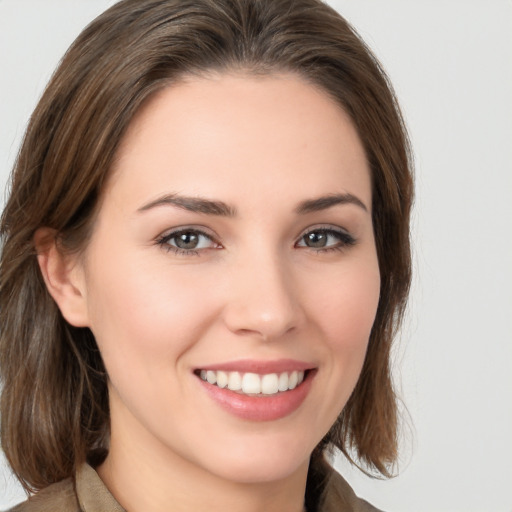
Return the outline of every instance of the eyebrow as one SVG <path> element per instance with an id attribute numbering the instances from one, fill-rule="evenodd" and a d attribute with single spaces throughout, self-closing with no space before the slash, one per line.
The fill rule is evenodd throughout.
<path id="1" fill-rule="evenodd" d="M 166 194 L 144 205 L 138 209 L 138 212 L 143 212 L 161 206 L 172 206 L 189 211 L 202 214 L 218 216 L 231 217 L 236 216 L 237 212 L 235 208 L 221 201 L 208 199 L 199 197 L 181 196 L 177 194 Z M 361 208 L 365 211 L 369 211 L 364 203 L 357 197 L 349 193 L 327 195 L 300 202 L 295 209 L 296 213 L 302 215 L 325 210 L 337 205 L 352 204 Z"/>
<path id="2" fill-rule="evenodd" d="M 364 203 L 357 197 L 349 193 L 345 193 L 341 194 L 335 194 L 323 196 L 314 199 L 302 201 L 295 210 L 297 214 L 305 214 L 325 210 L 337 205 L 352 204 L 361 208 L 367 212 L 368 210 Z"/>
<path id="3" fill-rule="evenodd" d="M 145 205 L 138 209 L 139 212 L 143 212 L 153 208 L 166 205 L 173 206 L 189 211 L 209 215 L 232 217 L 236 215 L 236 209 L 221 201 L 211 200 L 203 198 L 197 197 L 182 196 L 175 194 L 167 194 Z"/>

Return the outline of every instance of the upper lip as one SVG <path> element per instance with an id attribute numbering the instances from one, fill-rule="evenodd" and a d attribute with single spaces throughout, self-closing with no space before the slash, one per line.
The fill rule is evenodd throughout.
<path id="1" fill-rule="evenodd" d="M 245 359 L 219 363 L 198 367 L 198 370 L 224 371 L 228 372 L 237 371 L 243 373 L 249 373 L 264 374 L 311 370 L 316 366 L 307 362 L 290 359 L 268 360 L 250 360 Z"/>

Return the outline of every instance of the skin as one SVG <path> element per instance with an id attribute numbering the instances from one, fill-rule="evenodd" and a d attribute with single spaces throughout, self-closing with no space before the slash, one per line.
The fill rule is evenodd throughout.
<path id="1" fill-rule="evenodd" d="M 131 511 L 164 511 L 172 502 L 174 510 L 301 511 L 309 458 L 314 447 L 328 431 L 348 399 L 360 373 L 379 298 L 380 279 L 371 219 L 371 186 L 369 169 L 359 137 L 347 114 L 324 93 L 295 75 L 252 76 L 228 73 L 187 79 L 154 95 L 131 123 L 103 194 L 91 240 L 81 257 L 62 256 L 54 246 L 39 257 L 47 284 L 68 322 L 92 328 L 109 374 L 112 434 L 109 456 L 97 471 L 121 505 Z M 210 398 L 194 371 L 207 365 L 242 360 L 272 361 L 285 358 L 306 362 L 316 369 L 309 393 L 298 409 L 274 421 L 253 421 L 234 416 Z M 146 207 L 166 194 L 206 198 L 227 204 L 236 214 L 229 216 L 193 212 L 167 203 Z M 202 229 L 207 235 L 194 252 L 175 253 L 170 231 L 182 227 Z M 335 194 L 348 194 L 360 201 L 338 204 L 316 211 L 296 212 L 301 202 Z M 303 236 L 320 228 L 342 231 L 354 239 L 353 245 L 331 232 L 322 248 L 308 246 Z"/>

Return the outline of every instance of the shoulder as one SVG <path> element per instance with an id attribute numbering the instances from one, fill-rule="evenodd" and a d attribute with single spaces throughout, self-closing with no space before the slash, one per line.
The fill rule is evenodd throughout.
<path id="1" fill-rule="evenodd" d="M 339 474 L 336 471 L 332 470 L 326 485 L 321 506 L 318 512 L 338 512 L 342 511 L 359 512 L 383 512 L 366 501 L 358 497 L 345 479 Z"/>
<path id="2" fill-rule="evenodd" d="M 76 470 L 75 478 L 69 478 L 49 486 L 27 500 L 6 512 L 80 512 L 84 511 L 93 512 L 125 512 L 110 493 L 95 470 L 85 463 Z"/>
<path id="3" fill-rule="evenodd" d="M 74 486 L 73 480 L 70 478 L 51 485 L 30 498 L 26 501 L 19 504 L 6 512 L 53 512 L 57 511 L 62 512 L 80 512 L 80 508 L 78 502 Z"/>

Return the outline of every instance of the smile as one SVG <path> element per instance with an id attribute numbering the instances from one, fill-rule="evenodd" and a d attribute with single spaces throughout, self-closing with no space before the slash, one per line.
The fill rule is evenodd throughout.
<path id="1" fill-rule="evenodd" d="M 309 393 L 318 370 L 314 365 L 300 361 L 289 360 L 269 361 L 236 361 L 198 368 L 193 372 L 202 389 L 210 399 L 227 412 L 244 420 L 255 421 L 272 421 L 281 419 L 293 414 L 302 405 Z"/>
<path id="2" fill-rule="evenodd" d="M 294 389 L 303 382 L 305 374 L 303 370 L 287 372 L 260 374 L 250 372 L 244 373 L 236 371 L 226 371 L 200 370 L 199 375 L 202 380 L 218 387 L 222 389 L 226 388 L 232 391 L 252 396 L 257 395 L 274 395 L 280 392 L 286 392 Z"/>

